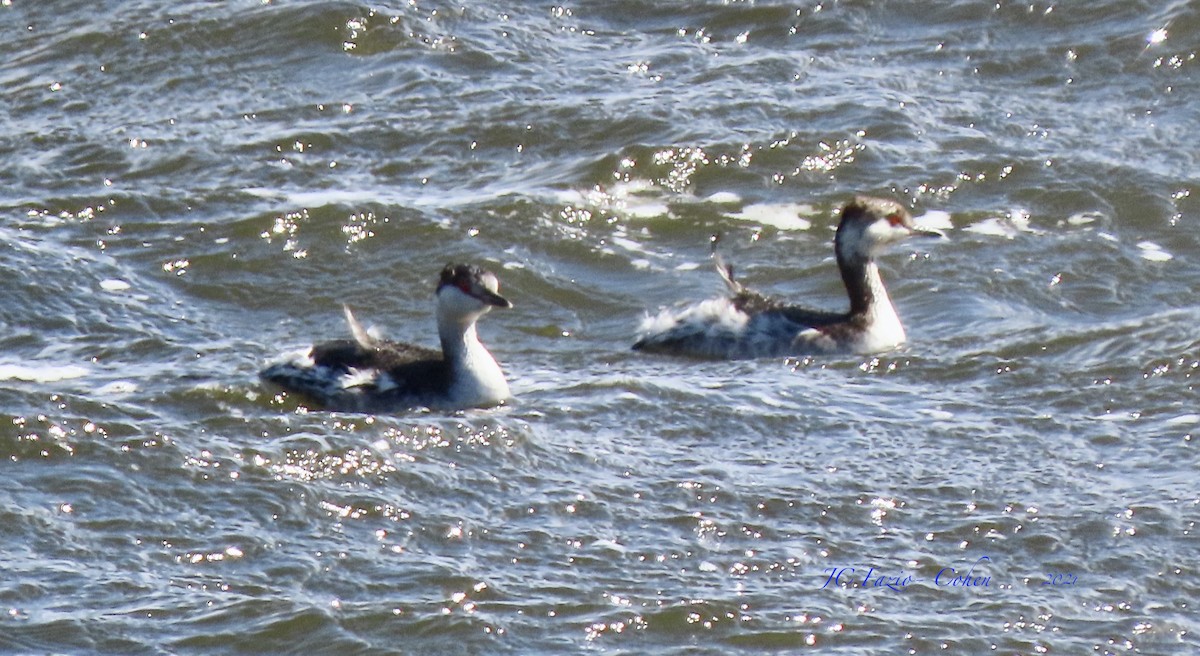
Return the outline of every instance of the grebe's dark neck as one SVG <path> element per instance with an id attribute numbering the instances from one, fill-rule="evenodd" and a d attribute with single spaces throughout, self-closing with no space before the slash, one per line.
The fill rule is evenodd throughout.
<path id="1" fill-rule="evenodd" d="M 901 343 L 905 340 L 904 329 L 881 278 L 878 267 L 872 258 L 859 256 L 843 257 L 839 250 L 838 263 L 850 302 L 849 322 L 864 331 L 863 338 L 871 345 L 863 350 L 872 351 Z"/>
<path id="2" fill-rule="evenodd" d="M 884 287 L 876 264 L 871 258 L 845 257 L 839 252 L 837 262 L 850 302 L 850 315 L 855 316 L 868 315 L 879 302 L 891 304 Z"/>
<path id="3" fill-rule="evenodd" d="M 883 282 L 877 265 L 871 255 L 856 247 L 855 238 L 861 235 L 851 234 L 848 238 L 840 229 L 835 238 L 835 251 L 838 267 L 849 297 L 851 318 L 869 323 L 880 321 L 899 325 L 899 320 Z"/>

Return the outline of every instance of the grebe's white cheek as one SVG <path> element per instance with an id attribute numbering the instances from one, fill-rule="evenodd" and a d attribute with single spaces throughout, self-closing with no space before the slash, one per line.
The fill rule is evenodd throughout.
<path id="1" fill-rule="evenodd" d="M 864 232 L 863 239 L 873 252 L 884 246 L 907 239 L 912 234 L 910 229 L 903 225 L 894 225 L 886 220 L 880 220 L 870 224 Z"/>
<path id="2" fill-rule="evenodd" d="M 876 220 L 869 224 L 864 231 L 864 236 L 868 242 L 875 243 L 889 241 L 892 239 L 896 231 L 896 227 L 886 220 Z"/>
<path id="3" fill-rule="evenodd" d="M 482 302 L 466 293 L 454 285 L 445 285 L 438 292 L 438 304 L 439 312 L 457 316 L 464 316 L 479 312 L 486 307 Z"/>
<path id="4" fill-rule="evenodd" d="M 497 277 L 489 272 L 482 275 L 482 282 L 484 287 L 493 294 L 499 294 L 499 282 Z"/>

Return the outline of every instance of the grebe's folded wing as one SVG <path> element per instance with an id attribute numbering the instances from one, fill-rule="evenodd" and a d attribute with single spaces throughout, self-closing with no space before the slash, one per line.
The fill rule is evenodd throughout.
<path id="1" fill-rule="evenodd" d="M 738 284 L 740 289 L 730 300 L 732 307 L 750 316 L 770 314 L 775 315 L 802 326 L 818 327 L 846 320 L 849 314 L 810 308 L 802 305 L 789 304 Z"/>
<path id="2" fill-rule="evenodd" d="M 849 316 L 845 313 L 829 312 L 786 303 L 749 288 L 736 280 L 733 266 L 726 263 L 717 247 L 722 237 L 719 233 L 712 236 L 712 248 L 711 255 L 718 274 L 731 294 L 730 303 L 733 308 L 750 316 L 768 313 L 778 315 L 787 320 L 801 325 L 817 327 L 844 320 Z"/>
<path id="3" fill-rule="evenodd" d="M 367 349 L 358 340 L 345 339 L 330 341 L 313 346 L 311 356 L 315 365 L 335 369 L 375 369 L 384 371 L 423 361 L 442 361 L 442 353 L 429 348 L 396 342 L 384 341 L 372 341 L 373 346 Z"/>

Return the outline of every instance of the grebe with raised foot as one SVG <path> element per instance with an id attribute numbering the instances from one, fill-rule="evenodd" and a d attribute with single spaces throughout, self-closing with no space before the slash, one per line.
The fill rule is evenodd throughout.
<path id="1" fill-rule="evenodd" d="M 841 353 L 870 354 L 892 349 L 906 341 L 905 331 L 881 279 L 874 258 L 888 245 L 913 236 L 942 237 L 940 232 L 917 229 L 910 214 L 900 203 L 886 199 L 859 197 L 844 206 L 834 240 L 836 259 L 851 305 L 847 312 L 828 312 L 785 303 L 744 287 L 734 279 L 732 268 L 725 265 L 713 245 L 717 269 L 731 295 L 680 308 L 666 309 L 643 320 L 640 337 L 632 348 L 645 352 L 718 359 L 736 359 Z"/>
<path id="2" fill-rule="evenodd" d="M 375 338 L 359 324 L 348 307 L 342 306 L 352 339 L 331 340 L 282 357 L 259 372 L 262 379 L 317 402 L 326 409 L 357 412 L 384 412 L 424 407 L 447 410 L 494 406 L 510 398 L 510 390 L 500 366 L 478 339 L 475 322 L 494 307 L 511 308 L 512 304 L 498 293 L 499 282 L 494 274 L 469 264 L 448 265 L 442 270 L 436 290 L 438 330 L 442 351 Z"/>

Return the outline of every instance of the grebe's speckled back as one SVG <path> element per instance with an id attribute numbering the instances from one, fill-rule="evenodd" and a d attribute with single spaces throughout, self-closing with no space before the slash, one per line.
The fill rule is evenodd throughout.
<path id="1" fill-rule="evenodd" d="M 881 279 L 874 259 L 886 246 L 913 236 L 941 236 L 942 233 L 917 229 L 908 210 L 893 200 L 859 197 L 844 206 L 834 240 L 837 263 L 851 303 L 847 312 L 827 312 L 784 303 L 744 287 L 733 278 L 732 270 L 717 259 L 717 267 L 731 294 L 727 297 L 709 300 L 686 307 L 664 310 L 642 322 L 641 335 L 632 348 L 648 352 L 697 357 L 735 359 L 833 353 L 869 354 L 894 348 L 906 340 L 905 331 Z"/>
<path id="2" fill-rule="evenodd" d="M 327 342 L 282 357 L 259 373 L 264 380 L 313 400 L 332 410 L 375 412 L 424 407 L 449 410 L 497 405 L 510 397 L 510 390 L 500 366 L 477 337 L 476 321 L 494 307 L 511 308 L 511 302 L 499 295 L 496 275 L 469 264 L 447 265 L 442 271 L 437 288 L 437 322 L 442 351 L 378 339 L 369 335 L 354 318 L 348 307 L 343 309 L 353 338 Z"/>

